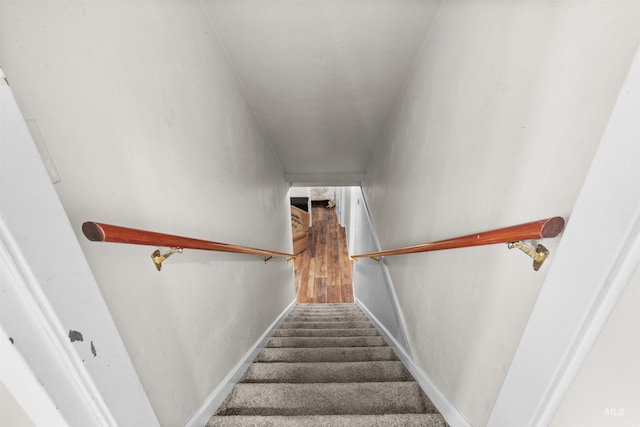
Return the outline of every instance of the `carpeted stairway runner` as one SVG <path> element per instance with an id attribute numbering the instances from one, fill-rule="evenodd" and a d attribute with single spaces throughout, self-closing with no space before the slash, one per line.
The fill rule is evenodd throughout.
<path id="1" fill-rule="evenodd" d="M 259 354 L 239 383 L 235 386 L 218 411 L 208 422 L 207 427 L 256 426 L 356 426 L 412 426 L 447 427 L 446 422 L 368 319 L 355 304 L 298 304 Z"/>

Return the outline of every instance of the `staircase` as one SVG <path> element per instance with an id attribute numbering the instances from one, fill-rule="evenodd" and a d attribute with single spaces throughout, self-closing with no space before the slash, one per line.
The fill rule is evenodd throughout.
<path id="1" fill-rule="evenodd" d="M 233 389 L 214 416 L 208 422 L 207 427 L 248 426 L 411 426 L 446 427 L 446 422 L 368 319 L 355 304 L 298 304 L 250 366 L 241 381 Z"/>

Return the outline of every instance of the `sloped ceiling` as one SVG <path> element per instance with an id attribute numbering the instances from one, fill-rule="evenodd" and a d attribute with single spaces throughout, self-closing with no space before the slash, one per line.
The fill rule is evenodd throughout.
<path id="1" fill-rule="evenodd" d="M 287 180 L 294 185 L 358 184 L 364 176 L 369 159 L 384 130 L 385 126 L 438 11 L 440 1 L 395 0 L 203 0 L 204 9 L 216 30 L 235 70 L 281 164 Z"/>

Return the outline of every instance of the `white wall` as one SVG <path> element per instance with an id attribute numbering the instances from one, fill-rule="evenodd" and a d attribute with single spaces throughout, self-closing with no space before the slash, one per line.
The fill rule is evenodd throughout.
<path id="1" fill-rule="evenodd" d="M 166 261 L 162 272 L 156 272 L 148 256 L 154 248 L 89 242 L 79 232 L 82 221 L 92 220 L 286 252 L 291 252 L 291 236 L 286 183 L 270 146 L 199 2 L 21 2 L 1 1 L 0 60 L 25 117 L 36 121 L 62 178 L 56 189 L 160 423 L 173 426 L 183 424 L 282 310 L 294 299 L 292 266 L 279 259 L 265 265 L 260 257 L 187 251 Z"/>
<path id="2" fill-rule="evenodd" d="M 311 1 L 250 0 L 238 1 L 202 0 L 204 8 L 208 11 L 240 76 L 252 102 L 274 145 L 286 173 L 286 179 L 294 185 L 313 186 L 360 185 L 371 152 L 393 106 L 393 102 L 399 91 L 442 0 L 365 0 L 351 1 L 333 0 Z"/>
<path id="3" fill-rule="evenodd" d="M 640 425 L 640 342 L 640 267 L 636 271 L 602 331 L 596 343 L 579 372 L 552 421 L 551 426 L 564 427 L 635 426 Z"/>
<path id="4" fill-rule="evenodd" d="M 559 215 L 569 217 L 640 39 L 640 3 L 595 3 L 589 2 L 519 3 L 445 1 L 383 140 L 372 158 L 363 187 L 381 245 L 385 248 L 414 244 Z M 485 426 L 560 239 L 543 242 L 553 253 L 540 272 L 533 272 L 530 259 L 501 245 L 386 258 L 419 365 L 472 424 Z"/>
<path id="5" fill-rule="evenodd" d="M 402 316 L 399 310 L 397 298 L 386 264 L 386 259 L 377 264 L 374 260 L 362 258 L 353 263 L 354 298 L 361 304 L 382 324 L 406 354 L 411 354 L 411 346 L 406 336 L 406 329 L 402 322 Z M 381 249 L 376 233 L 372 226 L 370 216 L 362 192 L 360 188 L 354 188 L 351 195 L 355 200 L 355 210 L 350 213 L 353 215 L 354 243 L 352 254 L 359 254 L 377 251 Z"/>

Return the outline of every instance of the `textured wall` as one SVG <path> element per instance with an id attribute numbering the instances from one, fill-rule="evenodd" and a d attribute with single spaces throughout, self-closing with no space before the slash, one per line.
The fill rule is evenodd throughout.
<path id="1" fill-rule="evenodd" d="M 275 318 L 295 298 L 292 266 L 279 259 L 265 265 L 260 257 L 187 251 L 168 260 L 159 274 L 148 259 L 153 247 L 92 243 L 80 235 L 81 222 L 92 220 L 287 252 L 292 249 L 287 195 L 288 185 L 259 124 L 199 2 L 1 2 L 0 60 L 25 117 L 36 121 L 62 178 L 55 186 L 158 418 L 163 425 L 182 425 Z"/>
<path id="2" fill-rule="evenodd" d="M 363 187 L 382 248 L 421 243 L 557 215 L 569 217 L 640 39 L 638 2 L 600 3 L 584 2 L 518 3 L 445 1 L 385 135 L 371 161 Z M 419 365 L 473 425 L 485 425 L 549 267 L 533 273 L 530 259 L 501 245 L 386 258 Z M 552 253 L 550 264 L 559 239 L 545 242 Z"/>

